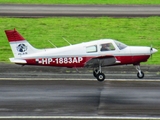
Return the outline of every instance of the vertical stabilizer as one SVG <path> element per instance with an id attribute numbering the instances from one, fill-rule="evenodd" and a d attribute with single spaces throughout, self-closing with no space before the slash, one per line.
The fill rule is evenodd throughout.
<path id="1" fill-rule="evenodd" d="M 26 39 L 25 41 L 25 38 L 21 35 L 14 29 L 15 30 L 5 30 L 6 35 L 10 44 L 11 48 L 15 58 L 19 58 L 26 55 L 34 53 L 39 51 L 39 50 L 35 48 L 31 45 L 30 44 Z"/>

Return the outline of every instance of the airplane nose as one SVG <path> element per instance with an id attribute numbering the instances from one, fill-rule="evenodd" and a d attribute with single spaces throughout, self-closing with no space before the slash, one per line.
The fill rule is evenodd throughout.
<path id="1" fill-rule="evenodd" d="M 156 53 L 158 50 L 154 48 L 151 49 L 151 54 Z"/>

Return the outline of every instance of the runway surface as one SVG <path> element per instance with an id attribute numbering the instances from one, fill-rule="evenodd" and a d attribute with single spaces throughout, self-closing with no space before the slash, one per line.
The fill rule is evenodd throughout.
<path id="1" fill-rule="evenodd" d="M 89 80 L 84 81 L 78 80 L 79 81 L 59 80 L 47 80 L 39 81 L 29 80 L 25 81 L 1 80 L 0 83 L 0 116 L 96 116 L 100 117 L 103 116 L 115 116 L 126 117 L 130 116 L 143 117 L 159 117 L 160 115 L 160 82 L 150 82 L 144 81 L 146 82 L 131 81 L 121 82 L 116 80 L 110 81 L 100 82 Z"/>
<path id="2" fill-rule="evenodd" d="M 107 16 L 116 17 L 142 17 L 155 16 L 159 16 L 160 14 L 160 5 L 118 5 L 35 5 L 17 4 L 0 4 L 0 16 L 19 17 L 46 17 L 65 16 L 71 16 L 80 17 L 84 16 L 89 17 Z"/>
<path id="3" fill-rule="evenodd" d="M 32 66 L 22 66 L 14 64 L 10 64 L 0 63 L 0 78 L 12 78 L 16 79 L 18 78 L 22 78 L 26 80 L 29 79 L 42 80 L 44 79 L 42 78 L 54 80 L 52 79 L 59 80 L 76 80 L 74 79 L 84 80 L 91 79 L 96 80 L 93 76 L 93 69 L 91 68 L 81 68 L 73 69 L 75 68 L 56 67 L 50 67 Z M 131 79 L 140 80 L 138 79 L 137 78 L 137 71 L 134 66 L 130 65 L 126 66 L 126 65 L 122 66 L 115 66 L 102 68 L 103 73 L 106 75 L 106 80 L 111 79 L 126 79 L 130 80 Z M 143 65 L 142 64 L 141 69 L 145 74 L 144 80 L 145 79 L 156 80 L 160 79 L 160 75 L 159 70 L 160 72 L 160 66 L 156 66 L 152 65 L 148 66 L 147 65 Z"/>
<path id="4" fill-rule="evenodd" d="M 10 64 L 6 64 L 0 63 L 0 119 L 39 119 L 73 119 L 111 119 L 117 117 L 117 119 L 125 117 L 129 119 L 134 117 L 147 118 L 156 117 L 160 117 L 160 83 L 159 66 L 141 66 L 142 69 L 146 75 L 144 79 L 137 79 L 136 74 L 136 69 L 132 66 L 110 67 L 102 69 L 108 78 L 103 82 L 99 82 L 94 78 L 92 74 L 92 70 L 88 69 L 79 69 L 78 73 L 73 69 L 51 67 L 47 67 L 27 66 L 22 67 L 18 65 Z"/>

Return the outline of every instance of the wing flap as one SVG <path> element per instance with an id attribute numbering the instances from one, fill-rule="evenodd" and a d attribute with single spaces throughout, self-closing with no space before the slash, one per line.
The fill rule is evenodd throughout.
<path id="1" fill-rule="evenodd" d="M 116 63 L 120 63 L 120 61 L 117 61 L 115 57 L 113 56 L 100 56 L 93 58 L 86 62 L 85 67 L 98 67 L 100 64 L 103 68 L 103 66 L 107 66 L 112 65 Z"/>

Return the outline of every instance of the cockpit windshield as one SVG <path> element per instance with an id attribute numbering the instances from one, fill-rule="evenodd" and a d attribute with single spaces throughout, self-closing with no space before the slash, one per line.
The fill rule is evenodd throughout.
<path id="1" fill-rule="evenodd" d="M 118 41 L 115 41 L 115 43 L 120 50 L 121 50 L 127 47 L 127 45 L 125 45 L 125 44 Z"/>

